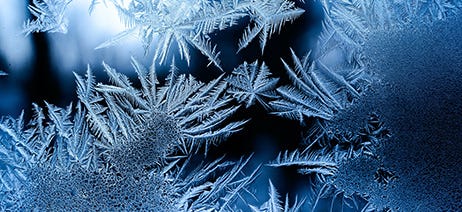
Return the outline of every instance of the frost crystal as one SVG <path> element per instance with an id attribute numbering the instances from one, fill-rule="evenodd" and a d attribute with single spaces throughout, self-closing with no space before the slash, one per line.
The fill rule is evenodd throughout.
<path id="1" fill-rule="evenodd" d="M 89 66 L 85 76 L 76 75 L 78 102 L 62 108 L 46 102 L 43 108 L 35 104 L 32 119 L 26 123 L 22 113 L 19 118 L 3 117 L 0 121 L 0 211 L 49 210 L 117 211 L 122 210 L 187 211 L 240 211 L 236 203 L 242 200 L 252 211 L 316 211 L 439 210 L 460 208 L 457 201 L 447 203 L 439 200 L 460 200 L 457 160 L 446 157 L 457 152 L 457 144 L 451 139 L 445 146 L 441 131 L 436 139 L 425 139 L 417 144 L 402 141 L 416 125 L 426 126 L 436 120 L 427 120 L 429 116 L 414 117 L 411 127 L 400 129 L 404 121 L 389 114 L 419 112 L 424 100 L 441 91 L 446 97 L 450 94 L 436 86 L 427 94 L 430 76 L 425 79 L 425 92 L 407 93 L 421 98 L 404 110 L 394 110 L 398 99 L 374 100 L 374 104 L 394 105 L 377 112 L 386 113 L 388 122 L 397 121 L 392 140 L 388 130 L 376 114 L 354 105 L 366 91 L 375 92 L 375 77 L 369 69 L 380 65 L 382 70 L 391 65 L 371 60 L 366 49 L 370 38 L 384 31 L 395 33 L 405 27 L 424 26 L 437 20 L 447 19 L 462 9 L 462 2 L 455 0 L 324 0 L 318 1 L 325 15 L 315 48 L 301 58 L 291 51 L 292 63 L 281 60 L 289 80 L 288 84 L 280 85 L 264 62 L 245 63 L 207 83 L 200 82 L 190 75 L 178 74 L 173 61 L 168 78 L 163 86 L 157 79 L 155 65 L 167 63 L 174 48 L 189 65 L 193 49 L 197 50 L 222 71 L 219 48 L 214 41 L 218 32 L 243 24 L 246 28 L 237 44 L 237 54 L 258 38 L 262 55 L 272 35 L 280 32 L 283 26 L 301 16 L 304 11 L 295 5 L 305 1 L 270 0 L 90 0 L 90 14 L 98 4 L 113 4 L 126 29 L 95 48 L 110 48 L 133 34 L 140 39 L 146 52 L 153 50 L 153 65 L 148 68 L 131 58 L 140 86 L 134 86 L 128 77 L 103 62 L 104 70 L 109 77 L 109 84 L 97 83 Z M 269 199 L 253 204 L 247 202 L 243 192 L 257 199 L 247 188 L 256 180 L 261 166 L 250 168 L 252 156 L 229 162 L 225 156 L 212 159 L 196 154 L 201 151 L 210 152 L 210 145 L 216 144 L 242 128 L 247 121 L 230 120 L 239 108 L 237 102 L 248 108 L 258 103 L 273 114 L 299 121 L 306 131 L 303 150 L 282 151 L 267 167 L 278 168 L 291 167 L 310 178 L 309 201 L 295 199 L 291 208 L 288 196 L 283 202 L 273 183 L 269 181 Z M 67 32 L 66 9 L 73 0 L 33 0 L 29 10 L 35 18 L 24 23 L 23 33 L 46 32 Z M 403 94 L 419 87 L 395 78 L 401 74 L 393 70 L 383 76 L 396 80 L 393 86 L 413 85 L 413 88 L 397 89 Z M 419 56 L 426 50 L 436 51 L 426 43 L 419 46 Z M 444 35 L 446 39 L 459 34 L 451 32 Z M 458 78 L 450 72 L 448 83 Z M 439 194 L 437 199 L 428 199 L 435 191 Z M 437 176 L 430 170 L 445 169 Z M 429 111 L 435 115 L 440 103 Z M 432 57 L 441 61 L 449 55 L 446 51 L 444 57 Z M 370 119 L 357 118 L 368 113 Z M 457 129 L 455 120 L 450 127 Z M 451 98 L 450 105 L 458 103 Z M 433 151 L 424 151 L 429 145 Z M 421 191 L 422 185 L 429 190 Z"/>
<path id="2" fill-rule="evenodd" d="M 281 198 L 279 194 L 270 179 L 269 181 L 269 199 L 265 202 L 259 207 L 254 206 L 250 204 L 250 208 L 255 212 L 293 212 L 300 211 L 303 204 L 305 200 L 299 201 L 296 197 L 295 201 L 291 207 L 289 204 L 289 198 L 287 194 L 286 196 L 284 206 L 282 205 L 282 201 L 279 199 Z"/>
<path id="3" fill-rule="evenodd" d="M 227 91 L 230 93 L 241 103 L 245 102 L 246 108 L 248 108 L 253 105 L 256 101 L 260 104 L 266 108 L 270 108 L 266 101 L 269 99 L 276 99 L 277 97 L 275 90 L 278 78 L 273 78 L 269 77 L 271 73 L 265 63 L 262 63 L 260 67 L 258 65 L 258 61 L 251 64 L 245 63 L 240 66 L 233 71 L 231 76 L 227 77 L 227 81 L 230 85 L 230 89 Z"/>
<path id="4" fill-rule="evenodd" d="M 334 70 L 325 65 L 321 60 L 316 60 L 311 62 L 308 55 L 301 59 L 298 58 L 292 50 L 292 57 L 294 64 L 294 68 L 292 68 L 283 60 L 282 60 L 293 85 L 283 86 L 277 89 L 278 93 L 282 96 L 282 99 L 273 101 L 270 103 L 275 110 L 274 114 L 303 122 L 306 117 L 318 117 L 324 119 L 331 119 L 334 113 L 350 104 L 352 98 L 359 96 L 358 86 L 354 85 L 363 77 L 361 69 L 352 71 L 348 70 Z"/>
<path id="5" fill-rule="evenodd" d="M 89 67 L 85 79 L 76 74 L 79 101 L 74 108 L 72 104 L 65 108 L 60 108 L 46 102 L 46 109 L 34 104 L 34 117 L 27 126 L 22 115 L 17 119 L 6 117 L 0 121 L 1 179 L 1 206 L 3 210 L 23 210 L 31 207 L 40 210 L 60 209 L 103 210 L 161 210 L 159 211 L 229 209 L 240 192 L 252 182 L 257 174 L 258 168 L 248 176 L 242 170 L 251 158 L 242 159 L 235 163 L 219 159 L 191 173 L 186 173 L 190 163 L 183 158 L 204 144 L 206 153 L 209 144 L 217 142 L 239 129 L 245 121 L 224 123 L 227 119 L 239 107 L 228 105 L 232 97 L 225 92 L 227 86 L 222 77 L 208 83 L 202 83 L 189 76 L 183 75 L 175 76 L 174 65 L 166 85 L 159 87 L 154 68 L 148 70 L 133 59 L 132 61 L 141 83 L 141 90 L 133 87 L 126 76 L 118 73 L 106 64 L 102 64 L 112 83 L 109 85 L 96 83 Z M 219 205 L 211 203 L 220 201 Z"/>
<path id="6" fill-rule="evenodd" d="M 140 90 L 133 87 L 127 77 L 117 72 L 107 64 L 103 64 L 110 79 L 113 83 L 111 85 L 99 84 L 95 85 L 90 69 L 88 69 L 86 81 L 77 75 L 78 91 L 79 98 L 88 111 L 87 117 L 92 129 L 98 137 L 102 138 L 108 145 L 112 145 L 119 136 L 128 139 L 134 138 L 132 132 L 139 130 L 139 124 L 156 118 L 158 114 L 171 117 L 178 129 L 181 136 L 178 142 L 186 153 L 201 145 L 201 141 L 205 142 L 206 146 L 239 130 L 245 121 L 234 122 L 225 124 L 225 120 L 231 116 L 239 107 L 228 104 L 233 98 L 225 92 L 227 85 L 222 76 L 206 84 L 195 80 L 192 76 L 182 75 L 176 76 L 174 64 L 165 86 L 159 86 L 153 65 L 149 70 L 133 59 L 132 62 L 142 86 Z"/>
<path id="7" fill-rule="evenodd" d="M 127 7 L 114 1 L 114 5 L 118 8 L 120 17 L 128 29 L 120 33 L 111 39 L 96 48 L 103 48 L 116 44 L 122 39 L 132 34 L 136 33 L 143 43 L 146 50 L 155 42 L 155 50 L 154 59 L 160 63 L 164 63 L 169 50 L 173 43 L 177 43 L 181 58 L 185 58 L 189 64 L 190 58 L 190 46 L 196 48 L 216 66 L 221 69 L 219 55 L 210 38 L 211 34 L 238 24 L 244 17 L 249 17 L 253 24 L 249 26 L 239 44 L 239 50 L 244 48 L 258 35 L 262 51 L 271 35 L 280 31 L 285 22 L 292 21 L 301 15 L 304 11 L 295 7 L 294 3 L 286 0 L 266 0 L 262 1 L 248 0 L 229 0 L 217 1 L 213 0 L 185 1 L 141 0 L 132 0 Z"/>
<path id="8" fill-rule="evenodd" d="M 409 0 L 379 1 L 369 0 L 343 0 L 339 1 L 323 0 L 321 3 L 326 13 L 326 24 L 333 28 L 335 32 L 339 34 L 345 42 L 352 44 L 361 44 L 366 38 L 368 33 L 376 29 L 384 29 L 405 24 L 411 22 L 430 22 L 445 19 L 462 7 L 462 3 L 457 0 L 431 0 L 433 1 Z"/>
<path id="9" fill-rule="evenodd" d="M 247 16 L 251 21 L 239 43 L 239 51 L 248 46 L 250 42 L 259 37 L 262 54 L 269 38 L 276 32 L 280 32 L 284 23 L 294 20 L 302 14 L 304 10 L 297 8 L 294 2 L 286 0 L 265 0 L 261 1 L 251 0 L 197 0 L 178 1 L 162 0 L 131 0 L 127 1 L 107 0 L 117 8 L 121 21 L 126 25 L 127 29 L 105 42 L 96 47 L 96 49 L 108 47 L 117 44 L 123 39 L 130 35 L 136 34 L 142 42 L 146 51 L 154 44 L 154 60 L 164 64 L 172 44 L 177 44 L 181 59 L 185 58 L 189 65 L 190 57 L 190 47 L 196 48 L 204 55 L 217 67 L 221 69 L 220 58 L 215 46 L 212 42 L 210 35 L 216 32 L 236 25 Z M 34 32 L 67 32 L 67 20 L 64 16 L 66 8 L 72 0 L 34 0 L 33 5 L 29 6 L 31 12 L 37 19 L 25 22 L 23 31 L 27 34 Z M 91 0 L 89 11 L 91 12 L 97 4 L 107 1 Z"/>
<path id="10" fill-rule="evenodd" d="M 69 4 L 73 0 L 33 0 L 33 5 L 29 5 L 29 10 L 36 19 L 34 20 L 29 20 L 24 23 L 23 32 L 27 34 L 35 32 L 52 32 L 67 33 L 67 29 L 68 21 L 65 17 L 65 13 L 67 8 Z"/>

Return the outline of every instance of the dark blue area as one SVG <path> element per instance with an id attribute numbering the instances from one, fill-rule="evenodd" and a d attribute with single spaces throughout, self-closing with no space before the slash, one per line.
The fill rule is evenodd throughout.
<path id="1" fill-rule="evenodd" d="M 374 85 L 368 95 L 349 111 L 344 112 L 343 119 L 339 118 L 342 124 L 346 125 L 369 111 L 376 111 L 392 133 L 392 137 L 384 141 L 378 151 L 380 164 L 373 167 L 362 166 L 361 170 L 352 171 L 348 174 L 356 181 L 362 181 L 366 184 L 370 182 L 375 168 L 384 167 L 394 173 L 398 178 L 387 188 L 369 187 L 362 185 L 347 184 L 348 189 L 357 189 L 372 196 L 372 202 L 382 206 L 388 205 L 395 210 L 408 211 L 413 210 L 422 211 L 458 211 L 462 206 L 462 120 L 462 29 L 462 18 L 458 16 L 432 25 L 424 24 L 415 24 L 393 32 L 382 32 L 371 36 L 365 48 L 365 53 L 370 58 L 369 65 L 372 71 L 376 73 L 380 81 Z M 346 166 L 352 167 L 362 163 L 357 161 Z"/>

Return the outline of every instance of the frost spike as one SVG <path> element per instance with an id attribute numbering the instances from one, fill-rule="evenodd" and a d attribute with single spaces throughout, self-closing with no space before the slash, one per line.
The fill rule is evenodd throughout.
<path id="1" fill-rule="evenodd" d="M 84 105 L 87 110 L 87 118 L 93 127 L 91 128 L 96 131 L 97 136 L 102 136 L 108 140 L 110 144 L 114 143 L 114 139 L 109 131 L 109 127 L 105 124 L 109 122 L 103 116 L 99 114 L 105 110 L 105 108 L 100 106 L 93 106 L 95 100 L 100 98 L 91 93 L 94 89 L 94 78 L 92 74 L 91 69 L 89 65 L 87 65 L 87 80 L 83 80 L 78 74 L 74 73 L 77 83 L 77 93 L 80 100 Z"/>

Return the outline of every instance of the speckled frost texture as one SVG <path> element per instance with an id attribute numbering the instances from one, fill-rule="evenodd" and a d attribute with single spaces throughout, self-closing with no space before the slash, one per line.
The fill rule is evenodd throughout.
<path id="1" fill-rule="evenodd" d="M 283 76 L 271 72 L 277 70 L 272 61 L 266 59 L 231 67 L 222 67 L 220 51 L 220 33 L 242 33 L 234 42 L 238 56 L 247 57 L 243 49 L 250 48 L 258 39 L 262 58 L 270 44 L 270 39 L 290 22 L 297 20 L 305 13 L 302 0 L 91 0 L 89 11 L 110 5 L 115 7 L 126 29 L 99 45 L 97 49 L 123 44 L 125 38 L 133 36 L 139 39 L 145 51 L 153 54 L 151 66 L 147 67 L 133 58 L 131 62 L 138 78 L 137 82 L 103 62 L 109 82 L 99 82 L 89 66 L 85 76 L 76 73 L 78 101 L 64 108 L 47 103 L 42 107 L 35 104 L 32 120 L 8 117 L 0 118 L 0 211 L 193 211 L 377 211 L 458 211 L 462 206 L 462 85 L 462 31 L 461 0 L 316 0 L 324 14 L 319 38 L 312 41 L 315 46 L 303 56 L 291 49 L 291 55 L 281 55 L 280 69 Z M 276 159 L 261 166 L 257 158 L 241 156 L 240 160 L 228 162 L 227 148 L 217 156 L 215 147 L 243 128 L 254 129 L 250 120 L 255 104 L 270 113 L 298 121 L 303 140 L 296 150 L 285 144 Z M 24 23 L 23 33 L 50 32 L 67 32 L 66 10 L 73 0 L 31 0 L 29 10 L 34 18 Z M 248 188 L 260 174 L 260 168 L 296 170 L 310 179 L 303 187 L 308 195 L 298 199 L 293 194 L 279 195 L 277 182 L 269 180 L 268 195 L 263 198 L 257 194 L 259 186 Z M 203 82 L 175 67 L 175 58 L 193 64 L 199 52 L 218 69 L 226 72 L 208 82 Z M 158 78 L 157 65 L 167 65 L 171 58 L 172 62 L 167 79 Z M 277 140 L 263 134 L 254 140 Z M 272 143 L 265 148 L 267 155 L 275 147 Z M 247 146 L 235 145 L 242 155 Z M 0 70 L 0 78 L 7 74 Z M 240 111 L 245 117 L 235 116 Z"/>
<path id="2" fill-rule="evenodd" d="M 63 211 L 75 210 L 86 211 L 152 210 L 157 211 L 174 211 L 172 197 L 174 189 L 173 185 L 168 185 L 160 175 L 148 175 L 147 173 L 133 172 L 126 172 L 118 173 L 111 171 L 100 173 L 77 169 L 67 170 L 63 170 L 52 168 L 36 167 L 28 173 L 29 180 L 25 185 L 20 197 L 24 200 L 19 210 L 27 210 L 33 208 L 40 211 L 56 210 Z"/>
<path id="3" fill-rule="evenodd" d="M 169 154 L 180 138 L 178 126 L 172 117 L 170 117 L 166 114 L 153 114 L 143 125 L 139 126 L 133 141 L 123 142 L 114 147 L 111 151 L 111 156 L 110 160 L 112 161 L 115 168 L 120 171 L 122 170 L 127 173 L 136 172 L 139 170 L 144 170 L 148 171 L 157 165 L 165 161 L 165 156 Z"/>
<path id="4" fill-rule="evenodd" d="M 247 176 L 242 170 L 248 163 L 250 157 L 233 162 L 219 158 L 212 162 L 199 164 L 191 162 L 193 156 L 203 144 L 206 153 L 208 145 L 217 143 L 239 129 L 246 121 L 224 123 L 239 107 L 228 104 L 233 98 L 225 92 L 227 86 L 222 76 L 209 83 L 203 83 L 190 76 L 183 75 L 175 76 L 174 65 L 165 86 L 160 86 L 154 69 L 147 70 L 133 58 L 133 65 L 143 86 L 140 90 L 134 87 L 126 76 L 104 64 L 105 70 L 112 81 L 111 85 L 97 83 L 89 67 L 85 78 L 76 74 L 78 102 L 74 108 L 71 104 L 64 109 L 45 102 L 46 109 L 34 104 L 34 116 L 27 125 L 22 114 L 19 118 L 5 117 L 0 119 L 0 211 L 21 211 L 33 209 L 40 211 L 67 211 L 71 210 L 86 211 L 178 211 L 231 210 L 234 201 L 247 186 L 256 178 L 259 167 Z"/>
<path id="5" fill-rule="evenodd" d="M 373 110 L 380 114 L 386 124 L 390 128 L 392 135 L 390 139 L 382 143 L 376 154 L 378 159 L 362 158 L 358 161 L 345 163 L 339 170 L 337 182 L 342 189 L 368 194 L 371 202 L 379 208 L 388 207 L 395 211 L 456 211 L 462 209 L 462 165 L 462 138 L 462 88 L 460 84 L 462 80 L 462 32 L 460 27 L 462 23 L 462 17 L 460 14 L 445 21 L 435 22 L 431 24 L 414 24 L 400 30 L 377 32 L 372 35 L 365 44 L 365 53 L 369 58 L 369 68 L 382 78 L 357 105 L 344 113 L 338 119 L 346 126 L 368 111 Z M 381 186 L 376 182 L 372 181 L 374 170 L 381 167 L 390 171 L 398 177 L 385 186 Z M 358 164 L 368 163 L 365 167 Z"/>

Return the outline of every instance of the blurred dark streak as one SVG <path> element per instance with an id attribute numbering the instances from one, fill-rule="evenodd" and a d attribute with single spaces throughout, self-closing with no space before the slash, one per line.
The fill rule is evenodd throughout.
<path id="1" fill-rule="evenodd" d="M 28 100 L 32 103 L 36 103 L 42 106 L 44 101 L 54 104 L 59 105 L 62 93 L 59 86 L 59 78 L 52 69 L 50 58 L 50 50 L 47 39 L 45 34 L 41 33 L 35 33 L 31 35 L 34 45 L 34 51 L 35 59 L 32 63 L 32 69 L 30 75 L 25 82 L 25 86 L 28 91 Z"/>

